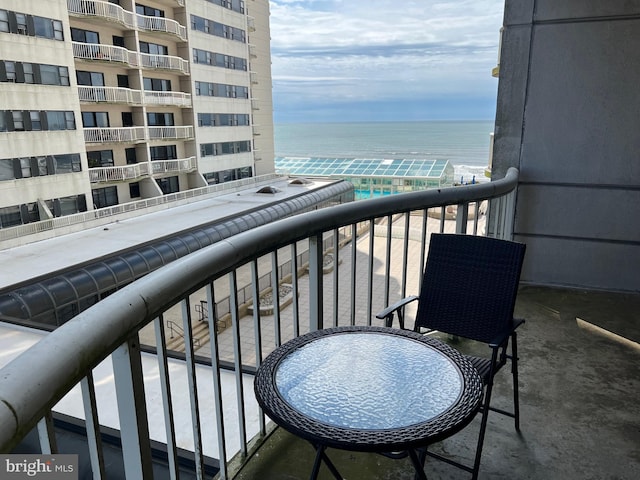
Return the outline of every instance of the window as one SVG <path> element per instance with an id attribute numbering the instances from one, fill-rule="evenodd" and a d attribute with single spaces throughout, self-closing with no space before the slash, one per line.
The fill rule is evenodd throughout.
<path id="1" fill-rule="evenodd" d="M 16 69 L 15 62 L 11 61 L 5 61 L 4 64 L 5 65 L 6 75 L 7 81 L 11 82 L 15 82 L 16 80 Z"/>
<path id="2" fill-rule="evenodd" d="M 57 174 L 61 174 L 72 173 L 81 171 L 81 158 L 79 154 L 59 154 L 53 156 L 53 162 L 56 175 Z"/>
<path id="3" fill-rule="evenodd" d="M 88 151 L 87 154 L 88 164 L 89 168 L 104 167 L 114 166 L 113 151 L 111 150 L 101 150 L 99 151 Z"/>
<path id="4" fill-rule="evenodd" d="M 129 79 L 128 75 L 122 75 L 118 74 L 117 77 L 117 81 L 118 87 L 125 88 L 129 88 Z"/>
<path id="5" fill-rule="evenodd" d="M 150 157 L 152 161 L 159 160 L 166 160 L 177 159 L 177 150 L 175 145 L 169 145 L 165 146 L 158 146 L 150 147 Z"/>
<path id="6" fill-rule="evenodd" d="M 10 32 L 9 26 L 8 13 L 6 10 L 0 10 L 0 32 Z"/>
<path id="7" fill-rule="evenodd" d="M 105 86 L 103 73 L 98 72 L 80 71 L 76 72 L 78 86 L 79 85 L 94 86 Z"/>
<path id="8" fill-rule="evenodd" d="M 174 117 L 173 113 L 147 113 L 147 120 L 149 126 L 174 126 Z"/>
<path id="9" fill-rule="evenodd" d="M 23 113 L 22 111 L 12 111 L 13 129 L 15 131 L 23 131 L 25 130 L 24 126 Z"/>
<path id="10" fill-rule="evenodd" d="M 31 163 L 31 161 L 29 157 L 24 157 L 19 159 L 19 162 L 21 174 L 21 178 L 28 178 L 32 176 Z"/>
<path id="11" fill-rule="evenodd" d="M 27 35 L 28 31 L 26 15 L 21 13 L 16 13 L 17 33 L 20 34 Z"/>
<path id="12" fill-rule="evenodd" d="M 143 86 L 144 90 L 151 91 L 171 91 L 171 81 L 166 79 L 150 78 L 145 77 L 143 80 Z"/>
<path id="13" fill-rule="evenodd" d="M 39 111 L 30 111 L 29 113 L 31 125 L 31 130 L 37 131 L 38 130 L 42 130 L 42 124 L 41 120 L 40 113 Z"/>
<path id="14" fill-rule="evenodd" d="M 178 176 L 170 177 L 159 179 L 155 179 L 158 185 L 164 194 L 168 194 L 180 191 L 179 190 L 179 185 Z"/>
<path id="15" fill-rule="evenodd" d="M 22 64 L 23 68 L 24 78 L 25 83 L 32 84 L 36 83 L 35 82 L 33 70 L 33 65 L 30 63 L 24 63 Z"/>
<path id="16" fill-rule="evenodd" d="M 48 130 L 75 130 L 75 122 L 74 113 L 71 111 L 48 111 L 44 112 L 47 120 Z"/>
<path id="17" fill-rule="evenodd" d="M 148 16 L 160 17 L 164 17 L 165 15 L 164 11 L 154 8 L 150 7 L 140 4 L 136 3 L 135 8 L 136 6 L 136 13 L 141 15 Z"/>
<path id="18" fill-rule="evenodd" d="M 15 206 L 0 208 L 0 227 L 5 228 L 22 224 L 20 209 L 19 205 L 15 205 Z"/>
<path id="19" fill-rule="evenodd" d="M 121 116 L 122 126 L 125 127 L 133 127 L 134 125 L 133 117 L 133 113 L 131 112 L 121 112 Z"/>
<path id="20" fill-rule="evenodd" d="M 140 186 L 139 182 L 129 183 L 129 188 L 130 198 L 139 198 L 141 197 L 140 190 Z"/>
<path id="21" fill-rule="evenodd" d="M 109 127 L 109 118 L 107 112 L 82 112 L 82 117 L 83 127 L 87 128 L 102 127 Z"/>
<path id="22" fill-rule="evenodd" d="M 43 156 L 38 156 L 40 157 L 36 157 L 35 156 L 38 170 L 38 175 L 41 176 L 45 176 L 50 174 L 49 170 L 49 166 L 47 161 L 47 157 Z M 52 175 L 55 172 L 51 172 Z"/>
<path id="23" fill-rule="evenodd" d="M 129 164 L 133 164 L 137 163 L 137 159 L 136 148 L 134 147 L 130 147 L 132 148 L 127 148 L 125 149 L 125 153 L 126 163 Z"/>
<path id="24" fill-rule="evenodd" d="M 139 44 L 140 52 L 145 53 L 159 55 L 168 55 L 168 47 L 163 45 L 156 44 L 142 41 L 140 41 Z"/>
<path id="25" fill-rule="evenodd" d="M 91 31 L 75 28 L 71 28 L 71 32 L 72 40 L 77 42 L 95 44 L 100 44 L 98 32 Z"/>
<path id="26" fill-rule="evenodd" d="M 13 159 L 0 159 L 0 181 L 11 180 L 15 178 L 13 166 Z"/>
<path id="27" fill-rule="evenodd" d="M 116 35 L 112 36 L 112 45 L 120 47 L 125 48 L 125 38 L 121 36 L 114 36 Z"/>

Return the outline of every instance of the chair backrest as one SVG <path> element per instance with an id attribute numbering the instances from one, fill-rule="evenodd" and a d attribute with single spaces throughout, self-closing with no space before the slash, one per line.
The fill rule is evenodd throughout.
<path id="1" fill-rule="evenodd" d="M 431 234 L 428 255 L 420 294 L 415 327 L 424 327 L 488 343 L 511 326 L 525 249 L 525 244 L 485 237 L 453 234 Z"/>

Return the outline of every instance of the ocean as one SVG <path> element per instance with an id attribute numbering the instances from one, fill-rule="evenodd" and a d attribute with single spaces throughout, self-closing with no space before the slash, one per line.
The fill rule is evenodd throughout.
<path id="1" fill-rule="evenodd" d="M 446 159 L 453 163 L 456 173 L 456 181 L 469 182 L 475 176 L 477 181 L 489 180 L 484 177 L 484 169 L 489 165 L 490 137 L 494 125 L 494 121 L 425 121 L 419 122 L 322 123 L 276 124 L 274 134 L 276 156 L 315 157 L 378 158 L 382 159 L 397 158 Z"/>

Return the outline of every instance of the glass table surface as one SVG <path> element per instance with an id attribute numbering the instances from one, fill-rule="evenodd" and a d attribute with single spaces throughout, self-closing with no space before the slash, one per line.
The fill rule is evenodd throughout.
<path id="1" fill-rule="evenodd" d="M 291 407 L 307 417 L 331 426 L 358 429 L 394 429 L 426 422 L 442 414 L 459 400 L 464 388 L 464 380 L 456 364 L 446 355 L 437 349 L 412 338 L 371 332 L 351 332 L 321 337 L 294 350 L 281 359 L 275 370 L 274 381 L 278 393 Z"/>

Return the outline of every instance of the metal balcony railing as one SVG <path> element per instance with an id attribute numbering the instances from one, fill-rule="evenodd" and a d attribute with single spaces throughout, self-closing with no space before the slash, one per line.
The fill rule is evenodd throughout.
<path id="1" fill-rule="evenodd" d="M 127 28 L 153 32 L 162 32 L 174 35 L 178 37 L 183 41 L 187 41 L 187 34 L 186 27 L 181 25 L 175 20 L 162 17 L 145 16 L 126 10 L 120 6 L 107 1 L 91 0 L 67 0 L 68 10 L 69 13 L 76 16 L 95 17 L 103 18 L 110 21 L 119 23 Z"/>
<path id="2" fill-rule="evenodd" d="M 79 85 L 78 90 L 80 102 L 87 103 L 115 103 L 142 106 L 176 106 L 186 108 L 191 107 L 192 103 L 192 97 L 190 93 L 169 91 L 143 91 L 120 87 L 96 86 L 87 86 Z"/>
<path id="3" fill-rule="evenodd" d="M 78 85 L 78 91 L 80 102 L 87 103 L 114 103 L 134 105 L 138 106 L 143 105 L 142 91 L 119 87 L 95 86 L 86 86 Z"/>
<path id="4" fill-rule="evenodd" d="M 150 106 L 163 105 L 186 107 L 192 107 L 192 96 L 190 93 L 169 91 L 150 91 L 146 90 L 142 92 L 144 105 Z"/>
<path id="5" fill-rule="evenodd" d="M 124 142 L 128 143 L 145 141 L 146 137 L 145 132 L 145 127 L 93 127 L 91 128 L 84 128 L 84 137 L 86 143 L 115 143 Z"/>
<path id="6" fill-rule="evenodd" d="M 149 167 L 147 162 L 123 166 L 103 167 L 95 167 L 89 169 L 89 177 L 91 183 L 115 182 L 133 180 L 149 176 Z"/>
<path id="7" fill-rule="evenodd" d="M 149 140 L 168 140 L 189 139 L 194 137 L 194 130 L 192 126 L 165 126 L 163 127 L 153 126 L 148 127 L 149 136 Z"/>
<path id="8" fill-rule="evenodd" d="M 171 70 L 177 70 L 184 74 L 189 74 L 189 62 L 179 57 L 166 55 L 140 53 L 140 65 L 144 68 Z"/>
<path id="9" fill-rule="evenodd" d="M 153 175 L 159 175 L 169 173 L 187 173 L 195 171 L 197 168 L 197 164 L 195 156 L 190 158 L 167 160 L 155 160 L 151 162 L 151 167 Z"/>
<path id="10" fill-rule="evenodd" d="M 94 44 L 78 42 L 72 42 L 74 57 L 86 60 L 104 61 L 122 63 L 132 67 L 138 67 L 140 63 L 137 52 L 127 50 L 126 48 L 111 45 L 101 44 Z"/>
<path id="11" fill-rule="evenodd" d="M 247 458 L 252 440 L 267 436 L 266 417 L 257 409 L 251 390 L 252 375 L 264 356 L 291 336 L 338 324 L 370 324 L 376 310 L 419 289 L 420 269 L 409 269 L 413 265 L 424 265 L 430 233 L 451 228 L 457 232 L 511 238 L 518 170 L 510 168 L 504 179 L 488 183 L 393 195 L 348 203 L 296 215 L 231 236 L 159 269 L 117 291 L 53 331 L 0 370 L 0 452 L 9 452 L 29 432 L 37 426 L 42 452 L 56 451 L 52 425 L 52 409 L 75 385 L 85 410 L 77 413 L 87 419 L 87 441 L 94 478 L 106 478 L 102 459 L 93 369 L 108 358 L 112 367 L 120 429 L 125 475 L 129 479 L 151 478 L 151 442 L 159 436 L 166 445 L 168 470 L 177 479 L 177 449 L 191 449 L 196 478 L 204 478 L 204 458 L 212 456 L 219 459 L 220 479 L 229 479 L 231 458 Z M 208 308 L 209 341 L 197 354 L 210 356 L 211 367 L 196 364 L 192 325 L 193 305 L 199 304 L 201 294 L 211 306 L 227 294 L 229 303 L 228 329 L 220 331 L 215 308 Z M 262 318 L 257 308 L 251 316 L 244 316 L 239 291 L 251 291 L 251 301 L 257 305 L 262 293 L 259 279 L 266 270 L 271 278 L 272 298 L 279 298 L 279 284 L 291 284 L 293 301 L 286 312 L 274 301 L 272 317 Z M 175 375 L 169 375 L 165 330 L 167 321 L 178 318 L 184 329 L 186 382 L 176 385 Z M 148 326 L 157 346 L 153 379 L 160 384 L 158 400 L 147 407 L 139 339 Z M 332 251 L 333 272 L 323 274 L 328 248 Z M 172 393 L 178 387 L 188 399 L 175 403 Z M 192 432 L 188 440 L 177 439 L 176 430 Z M 456 210 L 455 220 L 445 219 L 452 208 Z"/>
<path id="12" fill-rule="evenodd" d="M 126 48 L 103 44 L 94 44 L 78 42 L 72 42 L 74 57 L 81 59 L 122 63 L 132 67 L 139 67 L 153 69 L 173 70 L 178 71 L 185 75 L 189 75 L 189 62 L 179 57 L 174 56 L 142 53 L 128 50 Z"/>

